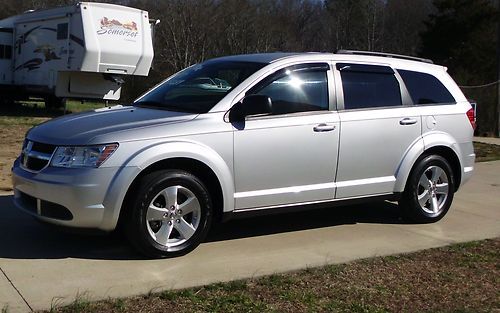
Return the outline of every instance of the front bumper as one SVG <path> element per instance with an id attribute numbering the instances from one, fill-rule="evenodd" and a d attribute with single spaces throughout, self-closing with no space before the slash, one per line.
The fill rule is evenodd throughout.
<path id="1" fill-rule="evenodd" d="M 14 202 L 17 207 L 43 221 L 67 227 L 90 228 L 108 231 L 112 230 L 116 224 L 118 218 L 123 192 L 111 192 L 113 183 L 117 181 L 118 173 L 123 172 L 123 168 L 117 167 L 85 168 L 60 168 L 48 167 L 37 173 L 27 171 L 20 167 L 19 160 L 16 160 L 12 169 L 12 176 L 14 192 Z M 122 188 L 113 188 L 120 191 L 129 186 L 122 186 Z"/>

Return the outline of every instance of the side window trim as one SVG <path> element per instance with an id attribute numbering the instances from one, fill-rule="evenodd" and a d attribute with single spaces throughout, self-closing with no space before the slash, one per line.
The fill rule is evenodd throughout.
<path id="1" fill-rule="evenodd" d="M 398 71 L 393 68 L 394 72 L 394 74 L 399 84 L 402 101 L 402 105 L 405 106 L 412 106 L 416 105 L 414 104 L 410 94 L 401 76 Z"/>
<path id="2" fill-rule="evenodd" d="M 336 68 L 341 72 L 343 71 L 356 72 L 361 72 L 390 74 L 394 74 L 394 69 L 387 65 L 383 65 L 364 63 L 365 64 L 359 63 L 352 63 L 340 62 L 336 64 Z"/>
<path id="3" fill-rule="evenodd" d="M 337 111 L 338 109 L 337 92 L 337 88 L 336 88 L 338 80 L 336 80 L 334 73 L 332 69 L 332 65 L 333 64 L 329 63 L 329 68 L 326 73 L 327 75 L 328 97 L 329 107 L 328 111 Z"/>
<path id="4" fill-rule="evenodd" d="M 408 90 L 397 70 L 388 64 L 382 64 L 360 63 L 344 61 L 340 61 L 338 62 L 333 62 L 331 65 L 334 71 L 334 75 L 336 84 L 335 88 L 336 92 L 336 102 L 338 111 L 349 111 L 366 110 L 389 109 L 395 109 L 414 105 Z M 398 83 L 401 97 L 402 106 L 390 106 L 367 108 L 345 109 L 344 97 L 341 73 L 341 68 L 347 65 L 355 65 L 356 67 L 348 70 L 353 72 L 357 72 L 392 73 L 395 77 Z M 387 70 L 378 71 L 371 66 L 389 68 L 390 72 Z"/>
<path id="5" fill-rule="evenodd" d="M 316 115 L 325 114 L 329 114 L 332 112 L 329 110 L 319 110 L 317 111 L 311 111 L 293 112 L 284 114 L 274 115 L 268 115 L 270 114 L 264 115 L 249 116 L 245 117 L 246 121 L 262 120 L 269 119 L 274 119 L 285 118 L 303 116 Z"/>
<path id="6" fill-rule="evenodd" d="M 337 111 L 343 111 L 345 110 L 344 101 L 344 97 L 342 85 L 342 81 L 340 72 L 337 68 L 335 63 L 333 63 L 331 67 L 332 67 L 333 71 L 333 75 L 335 80 L 335 85 L 336 103 L 336 107 Z"/>

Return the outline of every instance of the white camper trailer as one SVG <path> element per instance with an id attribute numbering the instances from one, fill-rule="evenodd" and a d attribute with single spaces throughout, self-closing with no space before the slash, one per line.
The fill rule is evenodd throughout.
<path id="1" fill-rule="evenodd" d="M 117 100 L 120 96 L 123 75 L 136 75 L 147 76 L 153 59 L 152 31 L 148 12 L 133 8 L 117 5 L 99 3 L 81 2 L 76 5 L 29 12 L 8 18 L 0 21 L 0 99 L 24 99 L 29 96 L 42 97 L 52 104 L 60 98 L 87 98 Z"/>

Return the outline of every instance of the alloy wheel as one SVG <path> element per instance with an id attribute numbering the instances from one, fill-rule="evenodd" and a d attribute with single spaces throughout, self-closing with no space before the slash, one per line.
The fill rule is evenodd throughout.
<path id="1" fill-rule="evenodd" d="M 422 210 L 431 215 L 436 216 L 440 214 L 448 197 L 449 189 L 448 177 L 445 171 L 441 167 L 433 165 L 428 167 L 422 174 L 419 180 L 417 194 L 418 201 Z"/>
<path id="2" fill-rule="evenodd" d="M 146 217 L 146 225 L 150 236 L 159 244 L 169 248 L 181 245 L 193 236 L 200 224 L 201 208 L 199 201 L 193 192 L 187 188 L 182 186 L 177 185 L 167 187 L 156 195 L 148 206 Z"/>

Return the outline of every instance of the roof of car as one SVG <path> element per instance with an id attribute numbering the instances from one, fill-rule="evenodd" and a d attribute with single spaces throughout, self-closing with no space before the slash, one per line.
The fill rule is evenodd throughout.
<path id="1" fill-rule="evenodd" d="M 207 61 L 209 62 L 216 61 L 252 62 L 269 64 L 286 59 L 291 59 L 302 58 L 322 60 L 322 59 L 337 60 L 366 61 L 379 62 L 389 64 L 412 64 L 421 67 L 426 67 L 431 68 L 436 66 L 431 60 L 409 56 L 384 53 L 361 51 L 342 50 L 337 53 L 309 52 L 300 52 L 286 53 L 282 52 L 247 54 L 235 55 L 219 57 Z"/>

